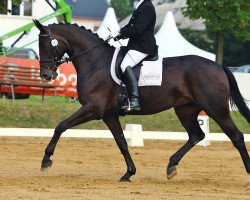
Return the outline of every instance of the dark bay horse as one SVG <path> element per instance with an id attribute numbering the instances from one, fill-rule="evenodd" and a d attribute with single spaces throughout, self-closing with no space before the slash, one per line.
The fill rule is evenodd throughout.
<path id="1" fill-rule="evenodd" d="M 200 111 L 204 110 L 209 116 L 215 120 L 236 147 L 240 154 L 249 178 L 250 176 L 250 160 L 248 152 L 245 145 L 243 134 L 236 126 L 230 117 L 229 104 L 229 99 L 236 105 L 241 113 L 247 120 L 250 124 L 250 112 L 240 92 L 235 79 L 233 75 L 228 68 L 207 59 L 197 56 L 191 55 L 187 56 L 173 57 L 163 59 L 163 80 L 161 86 L 139 87 L 141 111 L 134 111 L 127 114 L 133 115 L 145 115 L 157 113 L 173 107 L 181 123 L 186 130 L 189 136 L 188 140 L 176 153 L 171 156 L 167 169 L 167 175 L 170 180 L 176 173 L 176 168 L 183 156 L 205 136 L 198 123 L 197 118 Z M 89 121 L 102 119 L 112 133 L 117 144 L 127 164 L 127 172 L 121 177 L 120 181 L 129 181 L 131 176 L 136 173 L 136 168 L 130 155 L 117 112 L 118 96 L 122 87 L 113 81 L 110 72 L 110 65 L 115 48 L 110 46 L 104 41 L 90 31 L 76 25 L 64 24 L 56 24 L 45 26 L 34 20 L 37 27 L 40 31 L 39 39 L 40 57 L 40 74 L 43 79 L 50 80 L 56 78 L 56 70 L 64 53 L 68 54 L 74 64 L 77 74 L 77 90 L 80 102 L 83 106 L 68 118 L 59 123 L 55 130 L 52 138 L 46 149 L 41 168 L 43 170 L 51 167 L 52 163 L 50 158 L 53 154 L 58 141 L 63 132 L 72 127 Z"/>

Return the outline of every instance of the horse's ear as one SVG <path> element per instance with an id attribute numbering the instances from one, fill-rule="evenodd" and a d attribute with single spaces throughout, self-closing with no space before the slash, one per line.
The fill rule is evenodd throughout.
<path id="1" fill-rule="evenodd" d="M 46 30 L 44 26 L 37 20 L 35 19 L 33 19 L 33 21 L 36 27 L 42 32 L 46 32 Z"/>

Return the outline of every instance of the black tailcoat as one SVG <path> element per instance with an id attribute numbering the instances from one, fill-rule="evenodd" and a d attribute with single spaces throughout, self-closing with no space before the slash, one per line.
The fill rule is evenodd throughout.
<path id="1" fill-rule="evenodd" d="M 120 36 L 123 38 L 129 38 L 128 46 L 127 44 L 128 49 L 137 50 L 137 51 L 151 55 L 154 55 L 158 53 L 158 46 L 156 45 L 156 41 L 154 35 L 154 28 L 156 20 L 156 16 L 155 9 L 151 1 L 152 0 L 144 0 L 139 7 L 135 10 L 134 11 L 130 20 L 128 24 L 120 30 Z"/>

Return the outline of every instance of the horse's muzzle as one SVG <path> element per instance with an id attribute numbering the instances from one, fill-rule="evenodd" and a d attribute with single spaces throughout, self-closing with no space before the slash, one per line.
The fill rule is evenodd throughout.
<path id="1" fill-rule="evenodd" d="M 41 77 L 43 79 L 47 80 L 48 81 L 52 79 L 52 77 L 47 74 L 41 74 L 40 78 Z"/>
<path id="2" fill-rule="evenodd" d="M 42 73 L 40 76 L 41 78 L 47 80 L 47 81 L 54 80 L 58 75 L 59 74 L 55 71 L 52 71 L 52 72 L 48 74 L 49 73 Z"/>
<path id="3" fill-rule="evenodd" d="M 54 80 L 58 75 L 57 71 L 52 71 L 52 79 Z"/>

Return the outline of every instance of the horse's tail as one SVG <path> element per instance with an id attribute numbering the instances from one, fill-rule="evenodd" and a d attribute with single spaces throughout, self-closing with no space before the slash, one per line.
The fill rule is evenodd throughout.
<path id="1" fill-rule="evenodd" d="M 231 107 L 234 103 L 236 105 L 239 111 L 246 119 L 250 124 L 250 111 L 245 102 L 246 101 L 242 96 L 239 90 L 238 85 L 235 78 L 233 74 L 228 67 L 224 66 L 223 67 L 223 68 L 228 78 L 230 87 L 230 95 L 231 95 L 230 99 Z"/>

